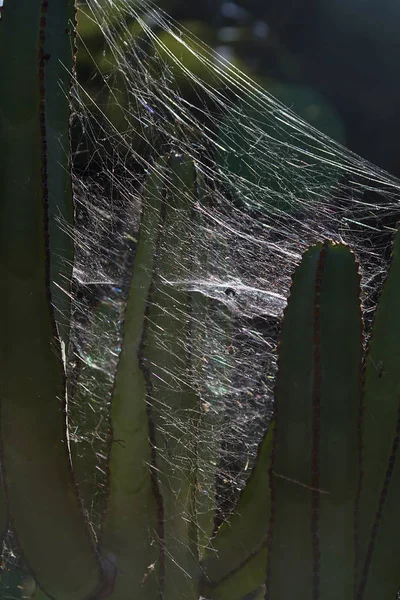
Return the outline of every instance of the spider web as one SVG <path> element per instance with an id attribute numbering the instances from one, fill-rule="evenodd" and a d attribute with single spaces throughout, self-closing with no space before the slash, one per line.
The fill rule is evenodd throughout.
<path id="1" fill-rule="evenodd" d="M 280 318 L 287 298 L 291 275 L 307 245 L 326 237 L 351 244 L 361 265 L 364 314 L 368 326 L 383 276 L 398 215 L 400 190 L 398 181 L 307 124 L 221 56 L 147 0 L 130 1 L 88 0 L 77 16 L 101 30 L 102 44 L 98 54 L 92 57 L 83 37 L 77 41 L 82 54 L 94 70 L 93 81 L 76 82 L 73 93 L 73 177 L 76 206 L 75 249 L 72 343 L 68 358 L 70 443 L 77 479 L 86 502 L 85 510 L 96 537 L 99 531 L 106 498 L 110 403 L 121 344 L 124 314 L 142 214 L 147 210 L 144 187 L 161 156 L 190 156 L 198 173 L 193 210 L 181 214 L 179 225 L 163 238 L 160 253 L 176 263 L 176 275 L 156 296 L 160 311 L 165 310 L 162 295 L 166 289 L 191 292 L 191 309 L 186 316 L 192 336 L 182 336 L 175 353 L 188 356 L 188 365 L 167 373 L 165 379 L 177 390 L 184 386 L 192 388 L 200 398 L 198 425 L 189 427 L 188 415 L 170 411 L 167 405 L 160 408 L 163 439 L 180 436 L 195 458 L 204 516 L 215 511 L 214 529 L 228 517 L 251 470 L 259 443 L 268 426 L 272 404 Z M 154 343 L 167 354 L 172 346 L 167 333 L 160 330 Z M 190 264 L 182 259 L 180 235 L 191 239 Z M 92 469 L 88 471 L 89 461 L 79 462 L 82 455 L 92 457 Z M 170 470 L 184 468 L 177 457 Z"/>

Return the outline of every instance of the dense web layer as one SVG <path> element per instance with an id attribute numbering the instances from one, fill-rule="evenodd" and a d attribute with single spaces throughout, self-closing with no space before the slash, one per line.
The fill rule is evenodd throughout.
<path id="1" fill-rule="evenodd" d="M 84 308 L 84 351 L 81 347 L 78 327 L 76 357 L 92 370 L 92 383 L 98 386 L 97 368 L 112 386 L 112 373 L 118 351 L 115 315 L 108 322 L 104 314 L 104 304 L 121 319 L 140 220 L 143 184 L 160 156 L 168 153 L 188 155 L 193 159 L 201 181 L 193 211 L 180 215 L 182 237 L 191 232 L 194 258 L 190 269 L 181 268 L 171 286 L 192 291 L 194 299 L 200 297 L 211 306 L 203 320 L 191 314 L 196 330 L 203 330 L 194 343 L 182 339 L 193 364 L 205 363 L 208 367 L 190 372 L 192 387 L 205 390 L 205 400 L 217 417 L 212 430 L 219 448 L 218 507 L 224 513 L 242 487 L 270 413 L 275 366 L 275 352 L 280 318 L 287 296 L 291 274 L 306 246 L 324 237 L 347 242 L 353 247 L 362 266 L 365 307 L 372 308 L 398 213 L 399 186 L 396 180 L 312 128 L 198 39 L 182 30 L 158 8 L 148 2 L 125 3 L 91 1 L 85 10 L 102 31 L 108 74 L 103 80 L 102 94 L 93 100 L 84 89 L 77 89 L 75 118 L 80 120 L 80 133 L 75 162 L 76 195 L 78 203 L 77 264 L 75 270 L 76 285 L 87 301 L 93 289 L 97 308 L 89 310 L 76 302 L 77 316 Z M 165 250 L 180 264 L 179 239 L 164 237 Z M 112 331 L 104 336 L 104 327 L 96 325 L 96 319 L 105 319 Z M 99 451 L 97 469 L 100 474 L 106 453 Z M 168 351 L 168 342 L 160 331 L 158 343 Z M 165 422 L 178 418 L 166 408 Z M 105 407 L 104 393 L 97 401 Z"/>
<path id="2" fill-rule="evenodd" d="M 142 215 L 148 209 L 143 191 L 161 156 L 189 156 L 198 170 L 193 193 L 185 192 L 190 210 L 180 210 L 179 224 L 161 237 L 160 255 L 176 265 L 176 276 L 163 279 L 161 260 L 158 267 L 159 289 L 149 299 L 150 306 L 156 297 L 160 311 L 166 311 L 168 290 L 190 292 L 191 304 L 186 316 L 191 334 L 182 336 L 177 347 L 161 328 L 156 337 L 156 345 L 166 354 L 173 347 L 177 357 L 187 355 L 187 364 L 165 374 L 164 384 L 178 390 L 187 385 L 199 396 L 200 415 L 194 427 L 187 415 L 158 406 L 164 439 L 180 436 L 198 462 L 197 481 L 204 499 L 204 511 L 216 510 L 216 525 L 227 516 L 250 472 L 258 444 L 268 426 L 272 403 L 279 321 L 286 301 L 292 272 L 306 246 L 325 237 L 350 243 L 360 261 L 363 275 L 363 302 L 369 315 L 373 308 L 398 217 L 400 189 L 397 180 L 324 136 L 271 97 L 262 88 L 147 1 L 90 0 L 80 8 L 102 33 L 101 64 L 94 77 L 98 90 L 89 81 L 75 86 L 73 101 L 74 182 L 76 206 L 76 252 L 73 288 L 73 342 L 68 358 L 71 449 L 90 521 L 97 536 L 107 485 L 107 460 L 109 449 L 109 414 L 115 371 L 120 350 L 124 313 Z M 93 468 L 88 472 L 88 459 L 82 468 L 79 458 L 90 453 Z M 190 262 L 181 254 L 190 238 Z M 177 456 L 171 469 L 186 469 Z M 81 52 L 90 57 L 83 38 L 79 40 Z M 163 174 L 170 188 L 177 184 Z M 183 318 L 171 311 L 169 319 Z"/>

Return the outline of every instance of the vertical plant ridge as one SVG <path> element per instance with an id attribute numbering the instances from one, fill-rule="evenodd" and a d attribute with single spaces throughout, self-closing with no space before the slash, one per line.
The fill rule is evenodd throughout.
<path id="1" fill-rule="evenodd" d="M 152 383 L 149 369 L 144 358 L 144 351 L 149 323 L 150 306 L 155 287 L 154 277 L 157 267 L 159 257 L 162 233 L 162 228 L 164 224 L 166 216 L 166 202 L 167 188 L 164 184 L 162 196 L 159 226 L 156 242 L 153 267 L 151 281 L 146 305 L 142 336 L 139 348 L 139 365 L 144 374 L 146 383 L 146 409 L 151 457 L 150 474 L 153 494 L 156 500 L 157 514 L 158 537 L 157 539 L 159 547 L 158 552 L 159 568 L 158 573 L 159 583 L 158 600 L 163 600 L 164 596 L 165 576 L 165 539 L 164 516 L 164 504 L 162 495 L 160 489 L 158 477 L 157 456 L 156 427 L 153 415 L 151 400 L 152 394 Z"/>
<path id="2" fill-rule="evenodd" d="M 359 294 L 359 274 L 354 256 L 347 246 L 328 241 L 312 247 L 305 253 L 293 279 L 287 307 L 284 314 L 279 347 L 278 371 L 275 394 L 277 429 L 271 468 L 272 511 L 269 530 L 267 568 L 267 599 L 285 600 L 301 589 L 304 597 L 327 600 L 338 595 L 344 600 L 354 597 L 354 549 L 354 509 L 357 466 L 358 462 L 357 437 L 360 385 L 361 350 L 360 339 L 362 329 Z M 337 578 L 335 568 L 343 571 L 341 579 Z M 341 278 L 346 283 L 340 288 Z"/>
<path id="3" fill-rule="evenodd" d="M 86 523 L 82 501 L 71 461 L 68 436 L 67 383 L 65 359 L 69 335 L 69 291 L 72 274 L 73 254 L 71 232 L 63 231 L 62 227 L 73 226 L 73 208 L 70 153 L 66 154 L 67 166 L 65 195 L 60 194 L 60 190 L 56 190 L 55 196 L 50 203 L 49 194 L 49 145 L 56 136 L 58 123 L 52 123 L 55 130 L 51 131 L 48 115 L 50 111 L 50 103 L 55 104 L 58 97 L 48 97 L 46 85 L 46 66 L 52 58 L 51 53 L 46 51 L 49 9 L 50 1 L 54 10 L 55 0 L 41 0 L 39 31 L 38 58 L 39 106 L 39 115 L 41 142 L 41 166 L 44 244 L 45 248 L 45 283 L 47 291 L 49 311 L 52 323 L 54 340 L 63 364 L 62 374 L 64 391 L 61 409 L 65 418 L 65 455 L 80 512 Z M 70 110 L 69 106 L 77 48 L 76 43 L 76 18 L 77 8 L 74 0 L 65 0 L 68 15 L 71 11 L 74 16 L 73 27 L 66 27 L 65 33 L 72 43 L 71 58 L 72 71 L 67 76 L 69 87 L 63 91 L 66 96 L 62 101 L 68 104 L 67 117 L 65 125 L 67 133 L 66 147 L 71 151 L 70 126 Z M 58 257 L 61 248 L 56 248 L 56 252 L 51 252 L 51 229 L 55 239 L 60 233 L 67 239 L 66 246 L 68 250 Z M 93 538 L 87 525 L 86 529 L 87 539 L 92 547 L 99 565 L 104 566 L 96 552 Z M 61 302 L 56 302 L 55 297 L 60 291 L 66 302 L 67 314 L 62 314 Z M 56 208 L 66 222 L 57 222 Z M 64 165 L 53 165 L 54 170 L 63 171 Z M 64 200 L 69 209 L 61 210 L 60 205 Z M 65 270 L 65 264 L 61 265 L 59 258 L 67 263 L 70 259 L 69 267 Z M 49 82 L 61 86 L 61 81 L 53 79 Z M 53 56 L 53 61 L 57 60 L 61 64 L 61 57 Z M 104 589 L 111 583 L 105 580 Z M 62 64 L 62 69 L 67 69 L 67 65 Z M 50 32 L 57 35 L 57 29 Z M 104 575 L 109 575 L 104 568 Z M 57 309 L 59 314 L 57 319 L 56 313 Z M 63 342 L 65 348 L 60 348 Z M 59 285 L 63 281 L 62 289 Z M 57 139 L 57 143 L 62 143 Z"/>
<path id="4" fill-rule="evenodd" d="M 157 473 L 157 457 L 156 434 L 156 429 L 152 413 L 151 405 L 148 398 L 152 390 L 149 371 L 143 364 L 143 356 L 141 347 L 139 354 L 139 358 L 147 383 L 147 388 L 148 396 L 146 400 L 146 412 L 148 420 L 148 428 L 151 457 L 150 474 L 152 491 L 156 501 L 157 511 L 157 540 L 159 549 L 158 554 L 159 565 L 158 572 L 159 589 L 158 594 L 158 600 L 163 600 L 164 596 L 165 576 L 165 539 L 164 516 L 164 507 L 163 500 L 159 485 Z"/>
<path id="5" fill-rule="evenodd" d="M 197 497 L 196 492 L 199 480 L 198 462 L 199 456 L 199 448 L 198 437 L 199 425 L 201 418 L 201 396 L 196 388 L 196 393 L 197 405 L 195 409 L 198 417 L 194 416 L 193 420 L 196 433 L 194 437 L 193 447 L 194 461 L 193 459 L 194 467 L 192 485 L 189 492 L 191 497 L 190 502 L 192 509 L 192 517 L 189 536 L 191 544 L 191 552 L 194 554 L 196 563 L 199 563 L 200 556 L 199 549 L 199 531 L 197 513 Z M 187 344 L 186 361 L 186 366 L 188 373 L 189 380 L 193 386 L 195 369 L 193 362 L 194 358 L 193 345 L 193 335 L 194 302 L 192 293 L 189 293 L 187 302 L 188 321 L 186 327 Z M 188 212 L 191 223 L 195 223 L 195 219 L 196 213 L 195 206 L 199 199 L 199 177 L 197 167 L 193 163 L 193 203 Z M 192 236 L 191 246 L 189 250 L 189 254 L 188 267 L 190 273 L 194 272 L 195 264 L 194 258 L 196 250 Z"/>
<path id="6" fill-rule="evenodd" d="M 281 474 L 276 471 L 278 437 L 281 427 L 285 426 L 281 423 L 280 408 L 280 403 L 275 399 L 273 410 L 273 418 L 274 428 L 272 444 L 271 459 L 269 468 L 270 494 L 271 502 L 269 522 L 266 545 L 267 549 L 266 582 L 265 580 L 266 591 L 265 596 L 266 600 L 275 600 L 272 588 L 272 580 L 275 575 L 272 564 L 273 565 L 276 548 L 274 550 L 276 533 L 277 519 L 277 478 L 280 477 L 286 478 L 285 474 Z M 304 264 L 305 260 L 310 260 L 315 266 L 315 272 L 312 278 L 314 291 L 313 296 L 314 312 L 312 318 L 312 324 L 315 325 L 315 282 L 318 262 L 323 244 L 321 244 L 309 249 L 303 257 L 301 264 Z M 282 368 L 285 364 L 283 353 L 285 347 L 284 342 L 282 330 L 277 348 L 278 362 L 278 368 L 276 381 L 274 390 L 276 398 L 283 377 Z M 296 269 L 292 276 L 288 302 L 284 310 L 282 323 L 285 323 L 290 313 L 291 309 L 290 300 L 295 292 L 298 283 L 299 273 Z M 313 430 L 310 426 L 310 432 L 313 439 Z M 312 347 L 315 349 L 315 339 Z M 310 526 L 312 529 L 312 520 L 310 520 Z M 312 463 L 309 464 L 311 469 Z M 291 478 L 287 478 L 289 482 Z M 300 482 L 292 482 L 295 484 Z"/>
<path id="7" fill-rule="evenodd" d="M 75 73 L 76 51 L 76 6 L 74 0 L 64 0 L 60 3 L 48 1 L 43 5 L 45 37 L 39 58 L 42 64 L 44 93 L 43 102 L 43 123 L 46 134 L 46 171 L 47 233 L 49 249 L 49 274 L 50 294 L 57 333 L 62 342 L 63 360 L 68 353 L 70 328 L 71 296 L 71 283 L 74 255 L 73 238 L 74 216 L 74 203 L 72 193 L 71 164 L 71 91 Z"/>
<path id="8" fill-rule="evenodd" d="M 0 470 L 0 547 L 4 546 L 3 545 L 4 537 L 5 537 L 10 523 L 9 524 L 10 519 L 9 515 L 8 502 L 4 485 L 3 478 L 3 473 L 1 468 Z M 0 29 L 2 26 L 2 15 L 4 8 L 4 1 L 0 8 Z M 2 454 L 2 440 L 0 435 L 0 457 Z"/>
<path id="9" fill-rule="evenodd" d="M 319 489 L 321 488 L 320 503 L 319 538 L 321 551 L 320 570 L 320 598 L 328 599 L 338 597 L 349 600 L 354 597 L 355 576 L 354 571 L 355 554 L 354 541 L 354 507 L 356 502 L 360 460 L 358 439 L 360 406 L 362 397 L 362 352 L 363 324 L 360 297 L 360 270 L 354 254 L 347 245 L 330 242 L 326 246 L 325 264 L 321 287 L 320 328 L 321 362 L 321 397 L 320 412 L 321 424 L 319 461 L 320 475 Z M 336 576 L 341 571 L 341 582 Z"/>
<path id="10" fill-rule="evenodd" d="M 169 165 L 170 169 L 165 206 L 166 212 L 159 255 L 153 280 L 155 284 L 149 305 L 145 343 L 143 347 L 143 359 L 148 367 L 152 385 L 147 398 L 151 406 L 151 417 L 155 424 L 157 453 L 157 472 L 164 508 L 165 572 L 164 594 L 166 599 L 181 597 L 188 600 L 198 596 L 198 559 L 193 537 L 193 525 L 195 518 L 193 502 L 194 455 L 193 434 L 199 406 L 198 396 L 190 381 L 188 360 L 189 286 L 192 264 L 190 256 L 193 241 L 190 220 L 182 230 L 182 219 L 192 217 L 195 189 L 196 166 L 188 156 L 174 153 L 170 157 Z M 178 252 L 179 260 L 171 251 L 171 247 Z"/>
<path id="11" fill-rule="evenodd" d="M 362 322 L 360 341 L 360 346 L 362 349 L 362 354 L 360 368 L 360 397 L 358 415 L 357 437 L 358 453 L 358 481 L 355 496 L 353 520 L 353 526 L 354 532 L 353 537 L 354 551 L 354 598 L 357 598 L 357 591 L 360 565 L 359 548 L 359 514 L 360 502 L 363 484 L 364 473 L 363 450 L 363 430 L 364 408 L 364 387 L 365 383 L 366 351 L 366 342 L 365 325 L 362 306 L 361 285 L 362 276 L 361 275 L 361 265 L 355 257 L 359 279 L 360 311 Z"/>
<path id="12" fill-rule="evenodd" d="M 311 483 L 312 481 L 311 500 L 311 530 L 313 546 L 313 600 L 319 600 L 320 594 L 320 562 L 321 556 L 319 539 L 320 539 L 319 525 L 320 513 L 320 434 L 321 382 L 321 298 L 321 290 L 328 244 L 326 241 L 322 247 L 317 265 L 315 279 L 314 313 L 313 332 L 313 361 L 314 359 L 313 372 L 312 411 L 312 461 L 311 466 L 312 470 Z"/>
<path id="13" fill-rule="evenodd" d="M 163 503 L 158 484 L 155 433 L 149 400 L 151 376 L 143 357 L 146 341 L 149 307 L 151 303 L 154 276 L 165 216 L 166 173 L 167 157 L 161 157 L 150 170 L 143 190 L 141 222 L 132 269 L 132 276 L 122 329 L 123 337 L 112 395 L 110 425 L 109 458 L 107 473 L 108 483 L 108 494 L 101 535 L 100 547 L 103 556 L 114 555 L 117 572 L 116 585 L 112 598 L 124 600 L 128 594 L 144 594 L 150 598 L 156 595 L 162 597 L 164 572 L 164 532 Z M 140 551 L 140 560 L 136 557 Z"/>
<path id="14" fill-rule="evenodd" d="M 356 550 L 354 558 L 355 585 L 354 590 L 355 598 L 357 594 L 358 580 L 360 567 L 359 546 L 360 541 L 359 538 L 359 524 L 358 522 L 359 518 L 360 502 L 363 485 L 364 474 L 363 451 L 363 431 L 362 429 L 363 425 L 364 409 L 363 394 L 362 394 L 360 403 L 359 412 L 357 437 L 358 443 L 359 465 L 359 473 L 354 508 L 354 546 Z M 364 381 L 365 366 L 364 364 L 361 373 L 361 388 L 363 391 Z"/>
<path id="15" fill-rule="evenodd" d="M 46 267 L 45 271 L 46 281 L 46 286 L 49 292 L 49 305 L 50 303 L 50 265 L 49 242 L 49 225 L 48 210 L 49 206 L 48 197 L 48 178 L 47 168 L 48 164 L 47 153 L 46 109 L 45 69 L 45 62 L 49 57 L 45 55 L 46 26 L 47 22 L 48 0 L 41 0 L 38 55 L 39 104 L 39 115 L 41 142 L 41 160 L 42 164 L 41 169 L 42 199 L 44 208 L 43 213 L 44 217 L 44 242 L 46 250 Z"/>
<path id="16" fill-rule="evenodd" d="M 383 484 L 379 496 L 379 501 L 373 524 L 371 530 L 364 564 L 361 573 L 360 581 L 357 593 L 357 600 L 363 600 L 369 572 L 371 566 L 375 544 L 377 539 L 389 490 L 395 465 L 398 458 L 398 452 L 400 440 L 400 401 L 399 401 L 395 435 L 392 444 L 391 451 Z"/>
<path id="17" fill-rule="evenodd" d="M 354 576 L 354 597 L 357 598 L 357 590 L 360 566 L 359 547 L 359 516 L 360 502 L 363 484 L 364 473 L 363 452 L 363 429 L 364 407 L 365 362 L 365 329 L 364 320 L 362 317 L 362 328 L 360 341 L 360 345 L 363 351 L 362 361 L 360 367 L 360 388 L 361 392 L 359 405 L 357 434 L 358 454 L 358 479 L 355 497 L 353 521 L 354 525 Z M 363 315 L 361 297 L 361 272 L 360 265 L 357 261 L 357 265 L 359 276 L 360 298 L 360 309 L 361 315 Z"/>
<path id="18" fill-rule="evenodd" d="M 2 160 L 0 166 L 1 228 L 0 261 L 2 270 L 1 297 L 2 329 L 0 339 L 0 362 L 2 373 L 0 388 L 1 428 L 1 458 L 2 476 L 10 511 L 10 520 L 20 552 L 36 581 L 47 594 L 60 600 L 84 600 L 100 589 L 102 582 L 101 566 L 90 537 L 77 495 L 69 458 L 66 424 L 65 371 L 50 298 L 49 257 L 48 130 L 46 121 L 45 48 L 49 4 L 42 0 L 17 0 L 7 3 L 7 10 L 3 11 L 0 35 L 0 61 L 4 88 L 0 98 L 1 131 L 0 140 Z"/>
<path id="19" fill-rule="evenodd" d="M 270 585 L 272 573 L 272 562 L 271 560 L 273 544 L 273 536 L 276 513 L 275 509 L 276 503 L 276 491 L 274 469 L 276 454 L 276 435 L 278 416 L 278 408 L 275 402 L 273 416 L 275 425 L 275 429 L 273 437 L 270 465 L 268 469 L 270 492 L 270 503 L 271 503 L 266 543 L 267 553 L 266 576 L 265 585 L 266 591 L 265 596 L 265 600 L 271 600 L 270 589 Z M 278 343 L 277 351 L 279 356 L 279 345 Z M 279 364 L 279 358 L 278 359 L 278 366 Z"/>
<path id="20" fill-rule="evenodd" d="M 393 241 L 390 265 L 381 291 L 372 325 L 365 362 L 362 426 L 363 461 L 362 470 L 362 485 L 357 505 L 358 557 L 356 598 L 366 600 L 374 600 L 379 592 L 386 597 L 394 597 L 400 586 L 399 569 L 400 565 L 399 556 L 400 547 L 398 536 L 394 533 L 399 527 L 398 509 L 400 498 L 400 476 L 398 456 L 398 444 L 400 407 L 399 396 L 399 373 L 400 355 L 398 342 L 400 329 L 400 320 L 398 310 L 400 291 L 399 281 L 400 263 L 400 235 L 398 230 Z"/>

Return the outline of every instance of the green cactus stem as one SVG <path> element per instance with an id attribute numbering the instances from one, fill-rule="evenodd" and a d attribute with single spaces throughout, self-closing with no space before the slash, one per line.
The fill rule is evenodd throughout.
<path id="1" fill-rule="evenodd" d="M 69 20 L 74 5 L 61 0 L 51 2 L 51 10 L 46 0 L 14 0 L 5 3 L 0 24 L 0 68 L 2 76 L 2 92 L 0 98 L 0 263 L 2 272 L 0 298 L 1 327 L 0 336 L 0 423 L 2 475 L 13 528 L 22 553 L 41 588 L 58 600 L 84 600 L 101 587 L 102 572 L 98 558 L 93 548 L 77 495 L 71 470 L 66 432 L 65 399 L 65 374 L 53 311 L 50 282 L 52 278 L 49 248 L 53 242 L 49 221 L 50 217 L 49 202 L 60 194 L 49 189 L 57 175 L 50 175 L 48 156 L 51 128 L 47 116 L 46 66 L 50 61 L 69 65 L 72 61 L 72 36 Z M 55 26 L 53 9 L 65 18 L 64 24 L 47 36 L 50 27 Z M 65 110 L 64 132 L 68 127 L 68 118 Z M 60 188 L 68 190 L 69 184 L 64 181 Z M 61 242 L 56 244 L 61 254 L 64 250 Z M 54 40 L 58 36 L 64 36 L 64 43 Z M 65 169 L 65 162 L 58 167 L 61 171 Z M 49 57 L 47 51 L 56 52 Z"/>
<path id="2" fill-rule="evenodd" d="M 149 442 L 153 434 L 149 433 L 146 378 L 140 360 L 144 323 L 159 241 L 165 185 L 167 158 L 162 158 L 153 168 L 145 187 L 143 197 L 143 212 L 123 330 L 123 343 L 116 376 L 111 412 L 112 436 L 109 469 L 109 494 L 101 541 L 101 554 L 114 557 L 117 568 L 116 584 L 112 599 L 123 599 L 136 596 L 149 600 L 157 598 L 160 575 L 159 548 L 162 526 L 162 501 L 159 494 L 155 470 L 151 468 L 154 461 L 154 451 Z"/>
<path id="3" fill-rule="evenodd" d="M 73 263 L 73 205 L 70 166 L 70 138 L 69 134 L 70 106 L 70 90 L 74 66 L 75 4 L 74 0 L 48 0 L 46 15 L 46 26 L 43 50 L 38 59 L 43 63 L 44 77 L 44 97 L 42 97 L 44 115 L 45 139 L 42 143 L 46 150 L 46 188 L 48 213 L 47 217 L 50 252 L 50 284 L 51 298 L 54 309 L 54 315 L 59 335 L 63 343 L 67 348 L 69 340 L 70 306 L 70 285 Z"/>
<path id="4" fill-rule="evenodd" d="M 262 592 L 261 598 L 264 598 L 265 590 L 265 585 L 260 586 L 259 582 L 265 579 L 265 574 L 267 558 L 267 550 L 265 544 L 256 555 L 249 557 L 247 561 L 239 568 L 235 571 L 231 572 L 227 578 L 221 580 L 211 587 L 207 585 L 204 589 L 204 594 L 207 599 L 214 600 L 245 600 L 245 598 L 252 597 L 253 591 L 258 590 L 258 594 Z M 255 597 L 259 598 L 259 594 Z"/>
<path id="5" fill-rule="evenodd" d="M 108 406 L 114 383 L 110 371 L 110 364 L 114 362 L 112 356 L 116 351 L 120 333 L 120 310 L 109 297 L 101 300 L 93 309 L 90 320 L 86 328 L 86 338 L 83 343 L 83 347 L 75 350 L 75 360 L 79 361 L 76 366 L 73 384 L 69 386 L 68 394 L 69 400 L 68 404 L 71 456 L 74 474 L 83 503 L 91 524 L 95 531 L 99 531 L 104 514 L 107 494 L 106 476 L 107 466 L 106 459 L 109 428 L 109 413 Z"/>
<path id="6" fill-rule="evenodd" d="M 327 242 L 312 247 L 306 252 L 294 276 L 290 296 L 284 317 L 279 348 L 279 368 L 275 397 L 275 435 L 270 473 L 271 481 L 271 517 L 269 526 L 266 598 L 272 600 L 285 600 L 298 597 L 298 593 L 309 600 L 353 600 L 355 586 L 354 509 L 358 483 L 359 457 L 358 429 L 361 398 L 362 322 L 359 296 L 360 280 L 354 258 L 348 247 Z"/>
<path id="7" fill-rule="evenodd" d="M 216 535 L 210 542 L 208 550 L 202 563 L 204 574 L 204 595 L 212 600 L 239 599 L 264 584 L 266 564 L 266 548 L 270 510 L 270 492 L 269 471 L 274 427 L 270 426 L 268 432 L 260 445 L 256 461 L 248 481 L 240 497 L 238 504 L 230 518 L 220 526 Z"/>
<path id="8" fill-rule="evenodd" d="M 221 419 L 220 408 L 221 397 L 229 395 L 233 361 L 228 351 L 232 338 L 232 325 L 230 310 L 221 303 L 211 300 L 201 292 L 192 292 L 192 314 L 196 316 L 192 324 L 192 364 L 196 374 L 200 407 L 197 429 L 197 457 L 195 503 L 199 551 L 201 558 L 206 552 L 215 527 L 216 479 L 221 446 L 220 441 Z"/>
<path id="9" fill-rule="evenodd" d="M 4 537 L 7 532 L 9 524 L 9 518 L 7 502 L 4 490 L 3 484 L 1 482 L 0 487 L 0 544 L 2 547 Z"/>
<path id="10" fill-rule="evenodd" d="M 190 332 L 191 294 L 186 288 L 192 267 L 191 251 L 192 233 L 188 224 L 192 218 L 195 195 L 196 170 L 192 161 L 184 156 L 175 155 L 170 160 L 170 180 L 164 208 L 163 221 L 158 250 L 157 261 L 149 302 L 141 355 L 147 376 L 149 412 L 150 421 L 155 433 L 154 441 L 156 450 L 155 464 L 163 505 L 163 523 L 162 558 L 164 565 L 162 588 L 165 600 L 198 600 L 199 594 L 198 586 L 199 576 L 197 529 L 195 523 L 196 446 L 195 433 L 199 415 L 200 401 L 195 388 L 191 385 Z"/>
<path id="11" fill-rule="evenodd" d="M 378 598 L 383 600 L 395 598 L 400 585 L 400 543 L 399 539 L 400 527 L 400 465 L 398 456 L 400 436 L 400 315 L 399 311 L 400 295 L 400 232 L 398 231 L 395 238 L 390 269 L 380 297 L 374 321 L 366 363 L 364 402 L 361 426 L 362 460 L 362 468 L 358 506 L 358 549 L 359 555 L 357 600 L 374 600 Z"/>
<path id="12" fill-rule="evenodd" d="M 195 508 L 198 531 L 198 540 L 199 556 L 203 557 L 215 528 L 216 478 L 220 454 L 221 400 L 226 399 L 230 392 L 233 361 L 228 349 L 232 342 L 232 320 L 230 308 L 225 304 L 210 298 L 207 289 L 202 286 L 208 281 L 212 265 L 211 258 L 217 253 L 227 253 L 226 241 L 214 232 L 207 221 L 203 211 L 208 209 L 210 204 L 210 193 L 202 173 L 197 170 L 196 193 L 198 209 L 193 214 L 193 259 L 195 263 L 193 270 L 198 284 L 194 284 L 190 299 L 193 318 L 190 327 L 190 359 L 193 376 L 193 384 L 196 388 L 200 403 L 196 437 L 197 442 L 196 453 L 197 459 L 195 497 Z"/>

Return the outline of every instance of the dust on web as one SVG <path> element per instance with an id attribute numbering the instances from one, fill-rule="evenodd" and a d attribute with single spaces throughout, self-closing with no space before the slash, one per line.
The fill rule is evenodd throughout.
<path id="1" fill-rule="evenodd" d="M 183 381 L 201 395 L 203 405 L 215 415 L 210 439 L 209 430 L 202 440 L 204 461 L 213 460 L 218 447 L 218 509 L 223 519 L 245 482 L 271 412 L 279 320 L 287 299 L 291 274 L 306 246 L 325 237 L 350 243 L 360 260 L 363 277 L 363 303 L 371 310 L 398 215 L 399 183 L 393 177 L 352 153 L 299 118 L 238 69 L 148 1 L 116 2 L 90 0 L 79 20 L 101 32 L 103 41 L 97 54 L 92 56 L 84 37 L 78 41 L 83 58 L 93 66 L 96 87 L 89 80 L 77 85 L 74 94 L 74 175 L 77 210 L 75 285 L 75 352 L 71 359 L 72 372 L 82 362 L 86 369 L 77 384 L 97 399 L 98 427 L 75 434 L 85 436 L 93 448 L 100 492 L 105 485 L 106 437 L 104 430 L 120 343 L 124 309 L 142 214 L 146 207 L 142 189 L 157 160 L 164 154 L 186 155 L 194 161 L 198 175 L 193 211 L 180 214 L 181 242 L 189 232 L 193 242 L 190 268 L 177 268 L 175 277 L 166 282 L 172 290 L 188 290 L 195 304 L 207 305 L 207 310 L 187 314 L 190 329 L 196 332 L 195 344 L 182 336 L 181 343 L 195 367 L 172 377 L 178 390 Z M 179 236 L 164 236 L 162 252 L 182 264 Z M 171 414 L 165 407 L 165 432 L 184 428 L 185 416 Z M 168 353 L 169 342 L 160 330 L 157 344 Z M 96 370 L 109 393 L 99 394 Z M 213 483 L 203 493 L 215 495 Z"/>

